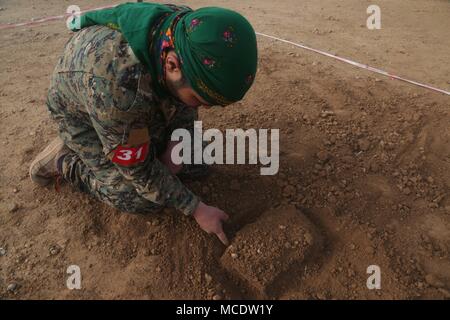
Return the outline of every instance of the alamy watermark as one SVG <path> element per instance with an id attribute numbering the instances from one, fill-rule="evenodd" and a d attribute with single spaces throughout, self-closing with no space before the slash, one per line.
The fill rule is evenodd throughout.
<path id="1" fill-rule="evenodd" d="M 77 265 L 71 265 L 67 268 L 66 273 L 70 275 L 69 276 L 66 281 L 66 285 L 69 290 L 75 290 L 73 289 L 80 290 L 81 288 L 81 270 L 79 266 Z"/>
<path id="2" fill-rule="evenodd" d="M 366 285 L 369 290 L 377 289 L 377 290 L 381 289 L 381 270 L 379 266 L 377 265 L 371 265 L 367 267 L 367 274 L 370 274 L 366 282 Z"/>
<path id="3" fill-rule="evenodd" d="M 377 29 L 377 30 L 381 29 L 381 10 L 379 6 L 377 5 L 371 5 L 366 9 L 367 14 L 371 15 L 367 18 L 366 25 L 369 30 L 373 30 Z"/>
<path id="4" fill-rule="evenodd" d="M 67 18 L 66 23 L 66 25 L 69 30 L 79 30 L 81 27 L 81 21 L 80 16 L 82 12 L 79 6 L 75 5 L 71 5 L 66 9 L 66 13 L 71 15 Z"/>
<path id="5" fill-rule="evenodd" d="M 279 167 L 279 129 L 248 129 L 244 131 L 243 129 L 226 129 L 224 135 L 219 129 L 208 129 L 203 132 L 202 121 L 194 121 L 193 138 L 190 130 L 184 129 L 177 129 L 172 132 L 171 140 L 180 142 L 172 150 L 171 156 L 172 162 L 178 165 L 181 164 L 259 164 L 263 166 L 260 170 L 260 175 L 274 175 L 278 173 Z M 203 142 L 210 142 L 204 149 Z"/>

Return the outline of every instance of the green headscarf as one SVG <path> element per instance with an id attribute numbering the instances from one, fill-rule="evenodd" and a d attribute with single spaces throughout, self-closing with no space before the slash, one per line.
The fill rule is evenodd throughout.
<path id="1" fill-rule="evenodd" d="M 187 7 L 149 3 L 124 3 L 113 8 L 89 12 L 81 16 L 79 28 L 98 24 L 107 26 L 122 32 L 138 59 L 148 70 L 154 79 L 158 79 L 160 92 L 163 86 L 163 60 L 167 51 L 174 49 L 180 60 L 182 72 L 193 89 L 211 105 L 226 105 L 242 99 L 252 84 L 257 70 L 257 48 L 255 32 L 249 22 L 238 13 L 224 8 L 212 7 L 202 8 L 194 11 Z M 74 25 L 74 30 L 79 29 Z"/>

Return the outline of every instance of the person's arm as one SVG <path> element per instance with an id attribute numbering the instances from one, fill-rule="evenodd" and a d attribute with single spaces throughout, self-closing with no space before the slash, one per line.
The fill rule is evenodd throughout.
<path id="1" fill-rule="evenodd" d="M 88 111 L 92 124 L 95 129 L 102 144 L 104 153 L 115 165 L 121 174 L 135 186 L 137 193 L 146 199 L 164 206 L 175 208 L 187 215 L 192 215 L 201 228 L 208 233 L 214 233 L 224 245 L 228 245 L 228 240 L 222 228 L 222 222 L 228 219 L 227 214 L 219 209 L 205 204 L 192 192 L 156 158 L 156 151 L 147 132 L 151 114 L 150 110 L 152 101 L 135 97 L 131 92 L 124 88 L 115 89 L 110 82 L 102 78 L 89 79 L 92 90 L 88 100 Z"/>
<path id="2" fill-rule="evenodd" d="M 109 81 L 99 77 L 95 77 L 91 81 L 94 89 L 89 97 L 88 110 L 92 124 L 102 144 L 105 155 L 111 160 L 122 175 L 133 184 L 139 195 L 162 206 L 173 207 L 187 215 L 192 215 L 199 202 L 199 198 L 193 193 L 155 157 L 155 150 L 148 133 L 148 127 L 151 105 L 145 106 L 131 98 L 126 89 L 116 90 Z"/>

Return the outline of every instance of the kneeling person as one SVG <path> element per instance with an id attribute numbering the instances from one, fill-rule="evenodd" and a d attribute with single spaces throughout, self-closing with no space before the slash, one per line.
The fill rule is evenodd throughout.
<path id="1" fill-rule="evenodd" d="M 188 167 L 173 164 L 170 155 L 175 143 L 170 141 L 172 131 L 179 128 L 193 129 L 198 107 L 217 105 L 225 106 L 242 99 L 252 84 L 257 69 L 257 50 L 255 32 L 246 19 L 234 11 L 215 7 L 203 8 L 194 11 L 187 7 L 146 3 L 126 3 L 113 8 L 86 13 L 74 24 L 75 34 L 68 42 L 54 72 L 48 94 L 47 103 L 51 116 L 59 125 L 59 136 L 31 163 L 30 174 L 32 181 L 44 186 L 60 176 L 79 189 L 125 212 L 146 213 L 158 211 L 165 207 L 173 207 L 187 215 L 192 215 L 202 229 L 209 233 L 215 233 L 224 244 L 228 243 L 221 224 L 229 217 L 222 210 L 205 204 L 181 182 L 177 175 Z"/>

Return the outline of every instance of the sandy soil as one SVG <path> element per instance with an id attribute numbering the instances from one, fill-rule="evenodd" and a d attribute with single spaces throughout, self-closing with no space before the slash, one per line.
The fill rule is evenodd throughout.
<path id="1" fill-rule="evenodd" d="M 0 298 L 76 299 L 143 298 L 147 299 L 178 298 L 201 299 L 257 298 L 296 299 L 448 299 L 450 295 L 450 113 L 450 101 L 447 96 L 395 81 L 271 40 L 259 37 L 260 63 L 256 83 L 243 101 L 223 110 L 201 111 L 204 127 L 227 128 L 281 128 L 281 170 L 277 176 L 261 177 L 257 166 L 216 166 L 208 179 L 188 184 L 208 202 L 218 206 L 230 214 L 231 220 L 227 226 L 233 247 L 226 250 L 214 237 L 203 233 L 191 219 L 170 210 L 154 216 L 130 215 L 112 209 L 83 194 L 75 193 L 66 185 L 59 191 L 33 186 L 28 177 L 28 166 L 36 154 L 55 136 L 56 128 L 48 117 L 45 105 L 46 92 L 54 65 L 70 35 L 63 21 L 40 26 L 0 31 L 0 159 Z M 284 1 L 250 0 L 246 1 L 187 1 L 193 8 L 212 4 L 232 8 L 246 15 L 258 31 L 300 42 L 449 90 L 450 4 L 445 0 L 376 1 L 382 11 L 382 30 L 370 31 L 365 27 L 366 9 L 373 2 L 356 0 L 334 1 Z M 64 12 L 70 1 L 49 1 L 1 0 L 0 23 L 17 22 Z M 80 265 L 83 289 L 70 291 L 66 286 L 66 268 L 72 264 Z M 381 290 L 367 290 L 368 265 L 378 265 L 381 269 Z M 115 2 L 81 0 L 76 3 L 81 9 Z M 303 235 L 306 242 L 295 242 L 295 231 Z M 276 239 L 287 242 L 281 247 Z"/>

